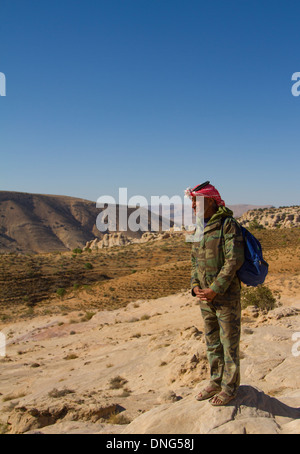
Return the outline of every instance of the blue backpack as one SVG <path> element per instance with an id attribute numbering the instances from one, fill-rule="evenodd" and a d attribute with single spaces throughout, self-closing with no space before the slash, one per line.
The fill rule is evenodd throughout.
<path id="1" fill-rule="evenodd" d="M 253 235 L 244 227 L 237 223 L 241 229 L 244 241 L 244 251 L 245 259 L 243 264 L 236 274 L 241 281 L 248 286 L 252 286 L 255 287 L 259 285 L 264 283 L 266 277 L 268 272 L 268 263 L 263 259 L 262 248 L 260 243 L 257 238 Z"/>
<path id="2" fill-rule="evenodd" d="M 240 226 L 243 235 L 245 248 L 244 249 L 245 259 L 244 263 L 241 268 L 237 271 L 237 275 L 242 282 L 246 285 L 256 287 L 264 282 L 268 272 L 268 263 L 263 259 L 262 248 L 260 243 L 257 238 L 253 235 L 244 227 Z"/>

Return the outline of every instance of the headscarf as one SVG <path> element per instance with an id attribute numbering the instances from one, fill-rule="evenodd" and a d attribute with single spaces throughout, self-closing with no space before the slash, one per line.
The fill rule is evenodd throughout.
<path id="1" fill-rule="evenodd" d="M 185 196 L 191 199 L 195 196 L 202 196 L 214 199 L 218 206 L 225 206 L 225 202 L 222 200 L 220 195 L 218 191 L 213 185 L 209 184 L 203 188 L 197 191 L 193 191 L 200 185 L 195 186 L 193 189 L 189 188 L 188 187 L 185 191 Z"/>

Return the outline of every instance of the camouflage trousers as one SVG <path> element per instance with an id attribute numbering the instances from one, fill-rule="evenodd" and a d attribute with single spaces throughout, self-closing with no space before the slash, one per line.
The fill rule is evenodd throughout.
<path id="1" fill-rule="evenodd" d="M 220 386 L 228 395 L 235 395 L 238 389 L 240 382 L 240 371 L 239 350 L 241 323 L 241 306 L 239 298 L 224 304 L 214 302 L 208 303 L 204 302 L 200 302 L 200 306 L 205 328 L 205 334 L 207 350 L 207 356 L 210 367 L 210 381 L 213 386 Z"/>

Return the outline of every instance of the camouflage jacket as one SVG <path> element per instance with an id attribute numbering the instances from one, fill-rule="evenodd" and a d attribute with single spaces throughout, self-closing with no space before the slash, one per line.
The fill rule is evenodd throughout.
<path id="1" fill-rule="evenodd" d="M 232 216 L 233 212 L 226 207 L 220 206 L 218 210 L 210 219 L 205 227 L 203 237 L 200 242 L 194 242 L 192 248 L 191 261 L 192 259 L 192 268 L 191 279 L 192 293 L 194 296 L 193 288 L 197 286 L 201 288 L 210 288 L 217 293 L 215 300 L 220 302 L 224 302 L 232 298 L 239 297 L 241 285 L 236 272 L 242 265 L 244 261 L 244 245 L 242 233 L 238 223 Z"/>

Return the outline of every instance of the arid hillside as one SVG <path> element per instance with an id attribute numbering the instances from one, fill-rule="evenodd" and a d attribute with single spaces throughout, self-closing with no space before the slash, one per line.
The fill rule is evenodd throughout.
<path id="1" fill-rule="evenodd" d="M 97 208 L 95 202 L 82 199 L 64 196 L 34 194 L 4 191 L 0 191 L 0 252 L 41 253 L 59 251 L 66 251 L 85 246 L 86 242 L 97 238 L 101 238 L 103 234 L 97 229 L 96 222 L 97 218 L 103 209 Z M 150 230 L 150 226 L 157 229 L 160 221 L 159 215 L 151 217 L 145 209 L 143 230 Z M 133 237 L 138 237 L 143 233 L 129 231 L 124 234 Z M 116 226 L 118 230 L 119 207 L 116 205 Z M 128 208 L 127 212 L 128 218 L 134 210 L 133 208 Z M 113 211 L 114 206 L 108 208 Z"/>
<path id="2" fill-rule="evenodd" d="M 8 253 L 0 255 L 0 295 L 1 317 L 3 321 L 20 317 L 32 316 L 39 313 L 67 310 L 86 307 L 98 309 L 116 309 L 140 298 L 156 298 L 169 295 L 188 288 L 190 283 L 190 255 L 191 243 L 186 243 L 184 233 L 174 233 L 167 238 L 154 239 L 144 243 L 132 243 L 127 245 L 100 249 L 88 249 L 84 251 L 25 255 Z M 270 265 L 267 283 L 271 288 L 292 298 L 299 291 L 300 285 L 299 276 L 300 260 L 299 227 L 294 229 L 258 230 L 253 232 L 262 243 L 264 257 Z"/>
<path id="3" fill-rule="evenodd" d="M 100 233 L 95 230 L 95 221 L 96 217 L 99 212 L 96 208 L 94 203 L 79 199 L 61 196 L 56 196 L 0 191 L 0 252 L 35 252 L 66 251 L 76 247 L 95 237 Z"/>

